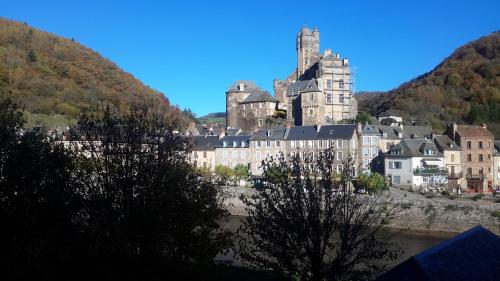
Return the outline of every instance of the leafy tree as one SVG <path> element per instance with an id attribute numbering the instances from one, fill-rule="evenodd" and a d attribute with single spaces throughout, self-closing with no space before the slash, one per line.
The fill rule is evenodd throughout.
<path id="1" fill-rule="evenodd" d="M 372 124 L 370 117 L 366 112 L 359 112 L 356 116 L 356 123 L 366 124 Z"/>
<path id="2" fill-rule="evenodd" d="M 230 168 L 226 166 L 222 165 L 217 165 L 215 168 L 215 174 L 217 178 L 217 182 L 222 185 L 226 185 L 230 183 L 232 176 L 233 178 L 234 171 Z"/>
<path id="3" fill-rule="evenodd" d="M 254 198 L 244 199 L 248 206 L 249 216 L 239 230 L 239 254 L 249 265 L 281 272 L 291 278 L 297 278 L 301 280 L 367 280 L 385 268 L 384 261 L 393 260 L 397 257 L 397 251 L 388 240 L 381 238 L 380 231 L 392 216 L 392 210 L 379 198 L 353 194 L 351 181 L 354 169 L 352 159 L 346 161 L 339 180 L 335 180 L 334 150 L 327 150 L 315 162 L 310 159 L 301 160 L 297 157 L 287 160 L 282 156 L 265 160 L 263 165 L 264 177 L 258 188 L 258 193 Z"/>
<path id="4" fill-rule="evenodd" d="M 0 233 L 0 263 L 4 269 L 1 274 L 5 280 L 33 279 L 42 280 L 63 279 L 79 265 L 78 258 L 85 256 L 86 251 L 78 223 L 82 199 L 77 185 L 73 184 L 73 154 L 65 149 L 62 145 L 54 143 L 47 137 L 42 128 L 22 133 L 24 120 L 21 112 L 16 105 L 9 100 L 0 101 L 0 219 L 2 226 Z"/>
<path id="5" fill-rule="evenodd" d="M 248 179 L 249 175 L 249 170 L 247 165 L 241 164 L 237 164 L 239 165 L 236 165 L 233 172 L 236 184 L 235 185 L 239 183 L 241 180 L 245 180 Z"/>
<path id="6" fill-rule="evenodd" d="M 365 173 L 361 173 L 357 178 L 357 187 L 363 189 L 369 193 L 370 194 L 374 194 L 379 192 L 385 189 L 387 189 L 387 185 L 385 183 L 385 178 L 381 175 L 379 173 L 373 172 L 369 174 L 369 175 Z"/>
<path id="7" fill-rule="evenodd" d="M 101 119 L 82 118 L 72 133 L 75 143 L 74 149 L 79 152 L 79 168 L 75 175 L 85 189 L 86 208 L 88 231 L 93 240 L 97 264 L 101 264 L 106 274 L 120 273 L 124 279 L 147 279 L 158 270 L 170 271 L 171 278 L 177 278 L 177 274 L 189 274 L 190 270 L 180 270 L 188 266 L 210 266 L 216 254 L 225 249 L 229 244 L 229 232 L 220 230 L 220 221 L 229 214 L 222 204 L 224 197 L 217 186 L 206 180 L 187 160 L 187 144 L 184 138 L 173 133 L 165 111 L 154 107 L 146 107 L 133 110 L 127 114 L 121 114 L 109 107 L 102 111 Z"/>

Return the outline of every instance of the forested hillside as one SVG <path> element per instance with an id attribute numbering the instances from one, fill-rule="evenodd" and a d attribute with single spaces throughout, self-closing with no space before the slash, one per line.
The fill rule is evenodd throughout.
<path id="1" fill-rule="evenodd" d="M 149 102 L 165 107 L 170 113 L 172 122 L 179 127 L 184 127 L 189 120 L 175 107 L 171 106 L 167 98 L 161 93 L 146 86 L 130 74 L 123 71 L 115 64 L 90 49 L 83 46 L 72 39 L 68 39 L 35 29 L 26 24 L 0 18 L 0 94 L 2 98 L 11 97 L 24 107 L 30 124 L 40 120 L 50 126 L 61 126 L 73 121 L 83 112 L 90 113 L 95 112 L 98 105 L 104 102 L 111 102 L 123 110 L 127 110 L 133 105 Z"/>
<path id="2" fill-rule="evenodd" d="M 398 112 L 407 120 L 413 118 L 418 122 L 431 125 L 436 129 L 443 129 L 447 122 L 455 122 L 476 124 L 486 122 L 490 130 L 495 133 L 496 137 L 500 137 L 500 32 L 495 32 L 477 40 L 460 47 L 432 71 L 406 83 L 397 88 L 386 93 L 365 93 L 358 96 L 360 109 L 375 114 L 388 110 Z"/>

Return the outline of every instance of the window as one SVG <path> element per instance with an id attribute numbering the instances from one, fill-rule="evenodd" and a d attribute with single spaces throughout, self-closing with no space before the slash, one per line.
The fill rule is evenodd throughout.
<path id="1" fill-rule="evenodd" d="M 342 89 L 344 88 L 344 82 L 342 79 L 339 83 L 339 88 Z"/>
<path id="2" fill-rule="evenodd" d="M 327 79 L 327 87 L 326 85 L 327 89 L 332 89 L 332 80 L 331 79 Z"/>
<path id="3" fill-rule="evenodd" d="M 343 159 L 343 155 L 342 151 L 338 151 L 337 154 L 337 159 L 338 161 L 342 161 Z"/>
<path id="4" fill-rule="evenodd" d="M 258 109 L 256 112 L 256 116 L 260 116 L 260 111 Z"/>
<path id="5" fill-rule="evenodd" d="M 369 145 L 370 143 L 370 137 L 366 136 L 364 136 L 363 139 L 363 145 Z"/>
<path id="6" fill-rule="evenodd" d="M 310 93 L 309 95 L 309 99 L 310 101 L 314 101 L 314 93 Z"/>
<path id="7" fill-rule="evenodd" d="M 389 163 L 389 167 L 392 169 L 401 169 L 402 167 L 402 162 L 398 161 L 390 161 Z"/>
<path id="8" fill-rule="evenodd" d="M 263 126 L 263 119 L 258 119 L 258 126 L 261 127 Z"/>
<path id="9" fill-rule="evenodd" d="M 491 154 L 488 154 L 488 160 L 491 160 Z"/>
<path id="10" fill-rule="evenodd" d="M 332 103 L 333 101 L 332 93 L 326 93 L 326 103 Z"/>
<path id="11" fill-rule="evenodd" d="M 293 149 L 295 146 L 295 141 L 291 140 L 293 141 L 290 141 L 290 145 Z"/>
<path id="12" fill-rule="evenodd" d="M 232 153 L 232 158 L 237 158 L 238 154 L 237 150 L 233 150 Z"/>
<path id="13" fill-rule="evenodd" d="M 271 141 L 267 141 L 267 143 L 266 141 L 267 147 L 271 147 Z"/>
<path id="14" fill-rule="evenodd" d="M 483 162 L 483 154 L 479 154 L 479 161 L 482 162 Z"/>
<path id="15" fill-rule="evenodd" d="M 372 157 L 376 157 L 378 154 L 378 149 L 374 148 L 372 150 L 372 154 L 371 155 Z"/>
<path id="16" fill-rule="evenodd" d="M 467 174 L 470 175 L 472 174 L 472 168 L 467 168 Z"/>
<path id="17" fill-rule="evenodd" d="M 309 115 L 312 115 L 310 116 L 314 115 L 314 110 L 313 109 L 309 109 Z"/>
<path id="18" fill-rule="evenodd" d="M 317 143 L 318 141 L 318 147 L 321 148 L 323 147 L 323 143 L 322 140 L 318 140 Z"/>
<path id="19" fill-rule="evenodd" d="M 342 165 L 337 165 L 337 173 L 342 173 Z"/>
<path id="20" fill-rule="evenodd" d="M 378 145 L 378 137 L 376 136 L 372 136 L 371 139 L 371 145 Z"/>
<path id="21" fill-rule="evenodd" d="M 276 142 L 276 147 L 280 147 L 280 142 L 278 139 Z"/>
<path id="22" fill-rule="evenodd" d="M 228 151 L 226 150 L 224 150 L 223 155 L 224 158 L 227 158 L 228 156 Z"/>
<path id="23" fill-rule="evenodd" d="M 481 141 L 479 141 L 478 145 L 481 150 L 483 147 L 483 142 Z"/>
<path id="24" fill-rule="evenodd" d="M 246 157 L 246 151 L 242 150 L 240 153 L 240 157 L 241 159 L 245 159 Z"/>
<path id="25" fill-rule="evenodd" d="M 337 148 L 342 148 L 342 140 L 337 140 Z"/>
<path id="26" fill-rule="evenodd" d="M 247 111 L 243 112 L 243 117 L 247 117 L 247 112 L 245 112 Z"/>
<path id="27" fill-rule="evenodd" d="M 363 155 L 364 157 L 368 157 L 369 155 L 369 153 L 368 148 L 363 148 Z"/>
<path id="28" fill-rule="evenodd" d="M 205 151 L 203 151 L 203 157 L 206 158 L 207 158 L 207 152 Z"/>
<path id="29" fill-rule="evenodd" d="M 401 181 L 400 176 L 393 176 L 393 183 L 395 183 L 399 184 Z"/>
<path id="30" fill-rule="evenodd" d="M 339 103 L 344 103 L 344 95 L 343 94 L 339 94 Z"/>
<path id="31" fill-rule="evenodd" d="M 264 103 L 258 103 L 258 107 L 261 108 L 262 108 L 262 104 Z"/>
<path id="32" fill-rule="evenodd" d="M 250 109 L 253 109 L 253 104 L 250 104 Z"/>
<path id="33" fill-rule="evenodd" d="M 453 154 L 449 155 L 451 156 L 451 162 L 454 162 L 455 160 L 455 155 Z"/>
<path id="34" fill-rule="evenodd" d="M 311 140 L 309 140 L 308 143 L 309 148 L 313 148 L 313 141 Z"/>
<path id="35" fill-rule="evenodd" d="M 472 160 L 472 155 L 471 154 L 467 154 L 467 161 L 471 162 Z"/>
<path id="36" fill-rule="evenodd" d="M 256 147 L 260 147 L 261 146 L 261 142 L 259 141 L 256 142 Z"/>
<path id="37" fill-rule="evenodd" d="M 467 148 L 470 149 L 472 148 L 472 142 L 471 141 L 467 141 Z"/>
<path id="38" fill-rule="evenodd" d="M 299 146 L 300 148 L 304 147 L 304 141 L 302 140 L 299 141 Z"/>
<path id="39" fill-rule="evenodd" d="M 479 174 L 482 175 L 483 173 L 483 168 L 480 168 L 479 170 Z"/>

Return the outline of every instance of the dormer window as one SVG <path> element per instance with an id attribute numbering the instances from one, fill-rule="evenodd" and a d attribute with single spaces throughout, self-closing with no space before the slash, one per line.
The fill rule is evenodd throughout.
<path id="1" fill-rule="evenodd" d="M 435 153 L 435 151 L 431 149 L 427 149 L 424 151 L 424 155 L 434 155 Z"/>
<path id="2" fill-rule="evenodd" d="M 401 150 L 393 150 L 391 153 L 391 155 L 401 155 Z"/>
<path id="3" fill-rule="evenodd" d="M 329 133 L 331 135 L 335 134 L 334 133 L 334 130 L 330 130 Z"/>
<path id="4" fill-rule="evenodd" d="M 223 143 L 223 147 L 227 147 L 227 142 L 225 140 Z"/>
<path id="5" fill-rule="evenodd" d="M 237 145 L 236 141 L 233 141 L 233 147 L 237 147 Z"/>

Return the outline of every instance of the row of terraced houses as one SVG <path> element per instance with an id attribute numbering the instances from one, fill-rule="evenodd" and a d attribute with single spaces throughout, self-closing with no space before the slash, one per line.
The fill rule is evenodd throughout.
<path id="1" fill-rule="evenodd" d="M 485 125 L 464 125 L 450 124 L 445 132 L 439 135 L 435 134 L 429 126 L 403 126 L 399 116 L 392 114 L 385 114 L 379 117 L 380 125 L 359 124 L 298 126 L 267 129 L 258 129 L 251 132 L 243 132 L 237 129 L 214 131 L 207 130 L 191 131 L 187 133 L 192 141 L 192 159 L 198 166 L 213 170 L 218 165 L 233 167 L 239 164 L 248 166 L 251 176 L 258 177 L 262 175 L 261 161 L 272 156 L 284 155 L 286 159 L 297 154 L 302 158 L 308 157 L 315 158 L 325 149 L 332 148 L 335 152 L 335 167 L 340 171 L 347 157 L 352 157 L 356 170 L 356 174 L 376 172 L 383 174 L 392 186 L 416 190 L 443 190 L 467 192 L 491 192 L 500 186 L 500 141 L 496 141 Z"/>

